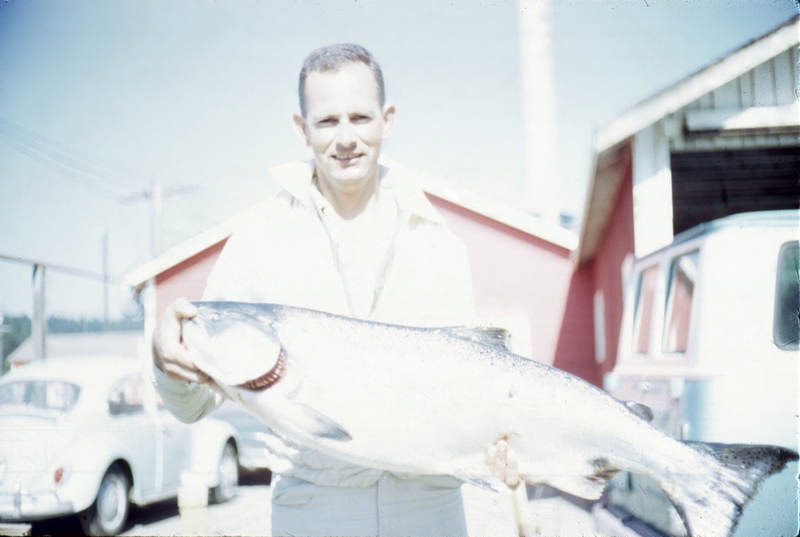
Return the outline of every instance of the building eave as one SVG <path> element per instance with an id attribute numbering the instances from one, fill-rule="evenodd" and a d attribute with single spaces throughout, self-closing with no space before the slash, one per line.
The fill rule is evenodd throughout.
<path id="1" fill-rule="evenodd" d="M 381 158 L 381 162 L 391 168 L 402 169 L 405 176 L 411 177 L 424 192 L 431 195 L 503 224 L 571 251 L 575 250 L 578 245 L 578 237 L 576 233 L 565 228 L 549 223 L 538 217 L 506 204 L 463 188 L 458 186 L 451 182 L 388 158 Z"/>
<path id="2" fill-rule="evenodd" d="M 700 69 L 694 73 L 637 104 L 608 123 L 600 127 L 595 136 L 594 147 L 595 153 L 601 153 L 613 147 L 646 127 L 671 114 L 719 87 L 731 81 L 790 48 L 800 44 L 800 15 L 797 15 L 770 32 L 751 41 Z"/>
<path id="3" fill-rule="evenodd" d="M 618 192 L 630 163 L 630 138 L 601 153 L 593 153 L 589 190 L 589 194 L 585 202 L 578 246 L 572 257 L 578 266 L 593 258 L 599 247 L 605 227 L 609 217 L 614 209 L 614 204 L 618 196 Z"/>

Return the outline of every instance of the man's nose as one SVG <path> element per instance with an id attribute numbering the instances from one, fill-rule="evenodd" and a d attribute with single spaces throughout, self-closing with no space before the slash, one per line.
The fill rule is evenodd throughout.
<path id="1" fill-rule="evenodd" d="M 336 141 L 337 145 L 345 149 L 353 149 L 357 141 L 357 139 L 353 124 L 348 120 L 344 120 L 339 123 L 337 130 Z"/>

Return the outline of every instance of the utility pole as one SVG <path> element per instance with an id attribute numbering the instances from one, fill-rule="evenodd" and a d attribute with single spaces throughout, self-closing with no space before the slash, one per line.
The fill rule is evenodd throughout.
<path id="1" fill-rule="evenodd" d="M 201 185 L 195 184 L 185 185 L 164 190 L 161 179 L 157 178 L 152 181 L 150 188 L 141 192 L 140 193 L 120 198 L 120 202 L 124 204 L 132 203 L 143 199 L 152 201 L 151 230 L 151 251 L 153 259 L 161 253 L 162 247 L 163 205 L 165 199 L 178 195 L 182 195 L 191 193 L 199 189 Z"/>
<path id="2" fill-rule="evenodd" d="M 164 200 L 174 196 L 191 193 L 199 189 L 201 185 L 195 184 L 185 185 L 164 190 L 160 179 L 156 178 L 152 181 L 150 189 L 133 195 L 120 198 L 120 203 L 132 203 L 143 199 L 152 201 L 151 240 L 151 254 L 154 259 L 162 252 L 162 236 L 163 208 Z M 156 299 L 155 279 L 153 277 L 147 284 L 141 296 L 145 309 L 144 332 L 145 341 L 151 341 L 155 323 Z M 146 353 L 151 351 L 148 344 Z"/>
<path id="3" fill-rule="evenodd" d="M 157 257 L 161 252 L 162 240 L 163 197 L 163 189 L 160 179 L 156 178 L 153 182 L 152 187 L 153 214 L 152 227 L 152 254 L 153 258 Z"/>
<path id="4" fill-rule="evenodd" d="M 107 331 L 109 326 L 109 285 L 108 262 L 108 234 L 106 231 L 103 236 L 103 274 L 104 296 L 104 331 Z"/>

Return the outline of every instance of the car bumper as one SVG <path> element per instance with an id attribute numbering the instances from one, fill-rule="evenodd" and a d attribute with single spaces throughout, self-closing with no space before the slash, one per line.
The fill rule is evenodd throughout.
<path id="1" fill-rule="evenodd" d="M 20 492 L 12 493 L 0 493 L 0 521 L 27 521 L 47 518 L 74 513 L 72 502 L 61 502 L 54 491 L 43 491 L 33 493 Z"/>

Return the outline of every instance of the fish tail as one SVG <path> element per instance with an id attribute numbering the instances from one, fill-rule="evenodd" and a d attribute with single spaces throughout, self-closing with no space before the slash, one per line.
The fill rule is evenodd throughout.
<path id="1" fill-rule="evenodd" d="M 672 477 L 672 483 L 662 483 L 665 492 L 677 510 L 690 536 L 714 536 L 727 537 L 733 534 L 746 504 L 755 495 L 763 481 L 769 476 L 782 470 L 788 462 L 798 460 L 798 454 L 792 450 L 778 446 L 764 445 L 723 444 L 694 442 L 684 442 L 706 457 L 703 473 L 687 478 Z"/>

